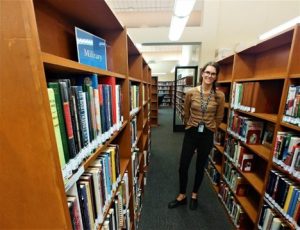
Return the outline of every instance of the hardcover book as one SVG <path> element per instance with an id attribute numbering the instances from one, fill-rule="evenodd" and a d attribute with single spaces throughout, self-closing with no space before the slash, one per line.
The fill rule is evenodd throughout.
<path id="1" fill-rule="evenodd" d="M 106 44 L 106 41 L 103 39 L 94 35 L 79 28 L 75 27 L 76 41 L 77 46 L 78 60 L 80 63 L 100 68 L 106 70 L 107 70 Z"/>

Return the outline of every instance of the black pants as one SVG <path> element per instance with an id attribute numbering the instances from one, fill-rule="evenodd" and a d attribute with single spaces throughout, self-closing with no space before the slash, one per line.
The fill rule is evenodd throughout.
<path id="1" fill-rule="evenodd" d="M 196 171 L 193 190 L 194 193 L 197 193 L 203 179 L 204 172 L 204 168 L 209 154 L 213 146 L 213 132 L 205 127 L 202 133 L 197 132 L 198 127 L 193 127 L 186 130 L 185 132 L 180 160 L 179 174 L 180 188 L 180 193 L 185 194 L 188 180 L 188 171 L 191 160 L 196 149 L 197 149 Z"/>

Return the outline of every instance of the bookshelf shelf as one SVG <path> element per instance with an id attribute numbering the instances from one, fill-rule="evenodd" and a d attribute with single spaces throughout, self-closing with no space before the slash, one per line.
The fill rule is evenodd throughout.
<path id="1" fill-rule="evenodd" d="M 231 83 L 231 79 L 229 80 L 219 80 L 218 83 Z"/>
<path id="2" fill-rule="evenodd" d="M 278 122 L 277 121 L 278 116 L 276 114 L 260 113 L 256 113 L 246 112 L 241 110 L 237 110 L 238 112 L 249 115 L 250 116 L 262 119 L 262 120 L 269 121 L 274 123 Z"/>
<path id="3" fill-rule="evenodd" d="M 255 205 L 253 201 L 252 201 L 247 197 L 236 196 L 237 199 L 242 206 L 253 223 L 256 223 L 258 214 L 257 211 L 257 205 Z"/>
<path id="4" fill-rule="evenodd" d="M 271 155 L 271 150 L 262 145 L 254 145 L 242 144 L 244 145 L 252 151 L 254 152 L 263 159 L 267 161 L 270 159 Z"/>
<path id="5" fill-rule="evenodd" d="M 253 77 L 241 79 L 237 79 L 234 81 L 239 82 L 247 82 L 252 81 L 250 82 L 257 81 L 273 81 L 274 79 L 279 80 L 284 80 L 287 76 L 286 72 L 285 74 L 273 76 L 268 75 L 268 76 Z"/>
<path id="6" fill-rule="evenodd" d="M 215 144 L 215 146 L 220 153 L 224 154 L 224 147 L 220 145 Z"/>
<path id="7" fill-rule="evenodd" d="M 300 132 L 300 127 L 298 126 L 283 122 L 280 122 L 280 125 L 286 127 L 295 131 Z"/>
<path id="8" fill-rule="evenodd" d="M 263 194 L 263 190 L 264 182 L 257 174 L 249 172 L 240 172 L 246 179 L 255 189 L 261 196 Z"/>
<path id="9" fill-rule="evenodd" d="M 219 127 L 219 128 L 225 132 L 226 132 L 227 128 L 227 124 L 223 123 L 221 123 Z"/>
<path id="10" fill-rule="evenodd" d="M 50 72 L 59 73 L 64 73 L 66 72 L 76 74 L 81 74 L 79 73 L 85 74 L 89 73 L 93 74 L 94 73 L 105 76 L 112 76 L 118 78 L 124 79 L 126 78 L 124 75 L 105 70 L 102 70 L 98 68 L 85 65 L 68 59 L 53 55 L 48 53 L 42 52 L 42 58 L 45 68 L 46 69 L 52 71 Z"/>
<path id="11" fill-rule="evenodd" d="M 217 164 L 213 164 L 217 171 L 221 174 L 222 170 L 222 166 Z"/>
<path id="12" fill-rule="evenodd" d="M 113 135 L 102 145 L 88 158 L 84 164 L 84 169 L 87 169 L 91 164 L 91 162 L 95 161 L 95 160 L 99 155 L 99 154 L 107 148 L 109 144 L 111 144 L 115 138 L 119 135 L 119 133 L 123 131 L 123 130 L 126 126 L 128 122 L 126 121 L 124 121 L 121 127 L 117 132 L 113 133 Z"/>

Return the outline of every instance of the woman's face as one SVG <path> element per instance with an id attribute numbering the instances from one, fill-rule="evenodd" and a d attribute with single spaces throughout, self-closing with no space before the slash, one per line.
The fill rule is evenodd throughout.
<path id="1" fill-rule="evenodd" d="M 210 85 L 216 80 L 217 74 L 216 76 L 216 71 L 215 67 L 211 66 L 207 66 L 205 70 L 204 70 L 202 74 L 203 82 L 204 83 L 208 85 Z"/>

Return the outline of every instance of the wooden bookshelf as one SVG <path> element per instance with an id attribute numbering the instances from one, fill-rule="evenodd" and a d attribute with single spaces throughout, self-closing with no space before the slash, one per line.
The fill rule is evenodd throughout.
<path id="1" fill-rule="evenodd" d="M 172 106 L 173 103 L 172 102 L 174 95 L 174 81 L 158 81 L 158 93 L 159 97 L 162 97 L 161 102 L 159 105 L 161 107 L 168 107 Z"/>
<path id="2" fill-rule="evenodd" d="M 154 76 L 152 76 L 151 81 L 151 107 L 150 105 L 151 111 L 150 117 L 151 121 L 151 126 L 154 127 L 158 126 L 158 77 Z"/>
<path id="3" fill-rule="evenodd" d="M 121 113 L 123 117 L 122 125 L 104 142 L 93 150 L 88 158 L 81 162 L 80 171 L 88 168 L 96 158 L 110 144 L 118 144 L 120 153 L 120 178 L 128 171 L 129 185 L 132 185 L 130 115 L 130 84 L 139 86 L 138 97 L 139 108 L 135 115 L 137 119 L 138 143 L 139 151 L 150 153 L 150 138 L 151 70 L 121 24 L 104 1 L 91 0 L 83 2 L 79 0 L 74 0 L 71 4 L 57 0 L 47 0 L 43 1 L 33 0 L 23 1 L 3 1 L 0 11 L 2 16 L 5 20 L 1 20 L 1 50 L 6 53 L 1 62 L 1 78 L 4 84 L 0 84 L 1 99 L 11 95 L 9 100 L 2 100 L 1 109 L 1 129 L 5 135 L 1 148 L 4 154 L 2 160 L 4 173 L 2 183 L 4 189 L 0 209 L 1 214 L 0 223 L 1 228 L 8 229 L 72 229 L 65 188 L 54 132 L 47 90 L 47 82 L 51 79 L 67 78 L 74 79 L 79 75 L 97 74 L 98 79 L 105 77 L 113 77 L 121 88 L 122 98 Z M 76 45 L 75 26 L 105 39 L 107 44 L 107 70 L 85 65 L 78 62 Z M 129 199 L 131 229 L 137 229 L 134 211 L 133 187 L 129 186 L 130 201 Z M 140 167 L 141 182 L 144 176 L 143 167 Z M 102 222 L 95 228 L 100 229 Z M 12 171 L 12 166 L 17 169 Z"/>
<path id="4" fill-rule="evenodd" d="M 293 183 L 298 186 L 300 185 L 299 179 L 280 166 L 273 162 L 273 152 L 275 148 L 276 137 L 277 131 L 290 131 L 299 134 L 300 129 L 298 125 L 284 121 L 285 110 L 289 87 L 292 85 L 299 85 L 300 81 L 300 69 L 299 65 L 300 51 L 300 26 L 298 25 L 293 28 L 281 34 L 247 49 L 230 56 L 218 62 L 221 68 L 218 81 L 218 85 L 228 93 L 228 100 L 226 100 L 225 113 L 226 118 L 218 129 L 227 133 L 225 134 L 241 141 L 241 145 L 249 152 L 254 154 L 253 171 L 249 172 L 243 172 L 233 164 L 232 165 L 249 184 L 251 192 L 245 197 L 234 195 L 256 230 L 258 227 L 259 217 L 264 200 L 269 178 L 270 170 L 273 169 L 285 175 Z M 230 123 L 230 113 L 233 109 L 238 116 L 245 116 L 251 119 L 274 125 L 274 130 L 273 139 L 271 143 L 271 149 L 261 144 L 257 145 L 244 144 L 236 135 L 232 136 L 229 125 Z M 257 109 L 253 112 L 245 110 L 241 107 L 235 108 L 232 103 L 234 86 L 235 83 L 251 83 L 256 84 L 256 90 L 251 97 L 247 98 L 248 102 Z M 223 158 L 222 162 L 231 161 L 227 154 L 220 154 Z M 218 152 L 223 153 L 225 146 L 215 145 Z M 278 212 L 277 208 L 272 204 L 275 213 Z M 295 224 L 288 224 L 296 229 Z M 282 222 L 286 222 L 284 217 Z"/>

